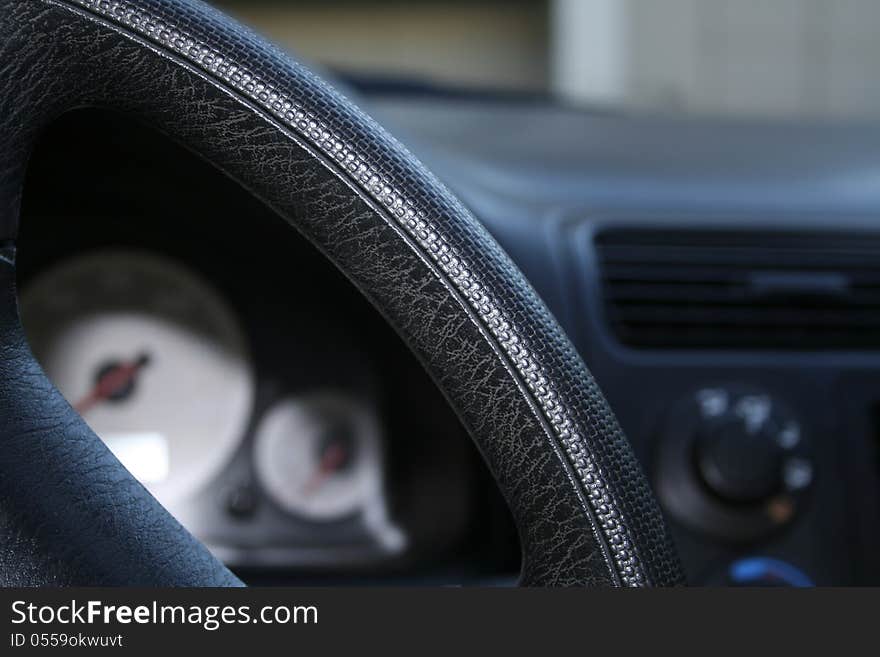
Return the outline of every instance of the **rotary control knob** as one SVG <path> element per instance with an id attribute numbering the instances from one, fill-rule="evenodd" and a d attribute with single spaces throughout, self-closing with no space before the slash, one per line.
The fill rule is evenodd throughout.
<path id="1" fill-rule="evenodd" d="M 763 428 L 753 432 L 748 431 L 745 425 L 734 417 L 698 433 L 696 446 L 696 463 L 701 479 L 710 490 L 718 496 L 733 503 L 749 503 L 769 498 L 781 488 L 782 452 L 771 433 Z"/>
<path id="2" fill-rule="evenodd" d="M 813 479 L 813 469 L 807 451 L 801 425 L 793 413 L 781 402 L 765 391 L 745 386 L 721 386 L 701 389 L 674 405 L 659 441 L 655 472 L 655 481 L 661 501 L 672 516 L 687 526 L 723 538 L 734 540 L 754 539 L 787 523 L 792 519 Z"/>

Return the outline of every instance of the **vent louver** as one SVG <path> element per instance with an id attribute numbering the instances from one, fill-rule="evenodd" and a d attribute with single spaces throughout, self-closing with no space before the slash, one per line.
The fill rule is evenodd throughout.
<path id="1" fill-rule="evenodd" d="M 613 332 L 622 343 L 637 347 L 779 349 L 802 350 L 835 349 L 874 349 L 880 347 L 880 235 L 849 235 L 682 231 L 613 230 L 598 234 L 595 244 L 599 261 L 604 306 Z"/>

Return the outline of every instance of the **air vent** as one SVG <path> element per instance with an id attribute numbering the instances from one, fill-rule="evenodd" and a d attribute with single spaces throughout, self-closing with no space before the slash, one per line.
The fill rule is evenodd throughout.
<path id="1" fill-rule="evenodd" d="M 616 230 L 602 233 L 596 239 L 605 309 L 614 333 L 623 344 L 646 348 L 723 348 L 800 350 L 880 348 L 880 236 L 852 235 Z"/>

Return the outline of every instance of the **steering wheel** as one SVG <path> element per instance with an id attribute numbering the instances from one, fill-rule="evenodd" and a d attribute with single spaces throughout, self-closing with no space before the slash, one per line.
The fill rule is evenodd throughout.
<path id="1" fill-rule="evenodd" d="M 302 233 L 356 285 L 404 339 L 438 385 L 475 442 L 509 504 L 522 541 L 522 585 L 646 586 L 680 584 L 682 575 L 668 532 L 639 466 L 606 401 L 571 344 L 524 277 L 465 207 L 395 139 L 317 75 L 227 16 L 195 0 L 0 0 L 0 423 L 0 582 L 6 585 L 132 585 L 221 586 L 242 584 L 129 474 L 50 383 L 31 354 L 18 318 L 15 284 L 15 242 L 22 189 L 29 154 L 41 130 L 65 111 L 85 106 L 113 109 L 151 124 L 225 172 Z M 243 253 L 227 266 L 244 270 L 257 253 Z M 82 176 L 100 194 L 102 181 Z"/>

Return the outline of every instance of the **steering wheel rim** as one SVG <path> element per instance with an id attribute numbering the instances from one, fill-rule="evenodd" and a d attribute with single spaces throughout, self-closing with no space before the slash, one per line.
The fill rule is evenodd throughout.
<path id="1" fill-rule="evenodd" d="M 473 438 L 509 504 L 520 533 L 523 550 L 522 585 L 679 585 L 683 577 L 669 535 L 642 473 L 612 413 L 579 356 L 517 268 L 461 203 L 392 137 L 333 88 L 290 57 L 214 9 L 192 0 L 0 0 L 0 241 L 0 415 L 0 582 L 7 584 L 236 585 L 241 583 L 183 528 L 125 470 L 47 380 L 28 349 L 16 312 L 14 246 L 26 160 L 40 131 L 63 112 L 87 105 L 122 111 L 147 122 L 202 156 L 264 201 L 322 251 L 377 307 L 425 366 Z"/>

